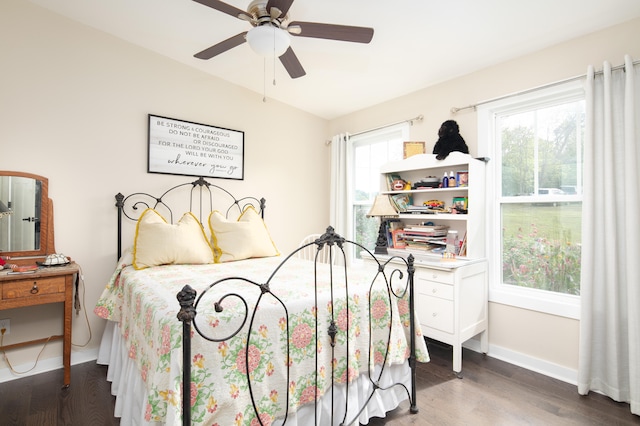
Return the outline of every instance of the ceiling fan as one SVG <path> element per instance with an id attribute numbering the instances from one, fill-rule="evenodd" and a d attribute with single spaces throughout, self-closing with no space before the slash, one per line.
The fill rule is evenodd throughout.
<path id="1" fill-rule="evenodd" d="M 194 0 L 196 2 L 250 23 L 253 28 L 249 30 L 238 34 L 195 54 L 196 58 L 206 60 L 225 52 L 247 41 L 253 50 L 264 56 L 273 55 L 278 57 L 292 79 L 303 77 L 306 73 L 292 49 L 289 45 L 290 41 L 289 34 L 301 37 L 306 37 L 363 43 L 370 43 L 374 32 L 372 28 L 297 21 L 289 21 L 288 12 L 294 0 L 253 0 L 245 11 L 218 0 Z"/>

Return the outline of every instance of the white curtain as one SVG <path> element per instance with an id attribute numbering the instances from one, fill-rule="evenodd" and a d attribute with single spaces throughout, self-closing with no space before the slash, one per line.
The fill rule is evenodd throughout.
<path id="1" fill-rule="evenodd" d="M 331 143 L 331 165 L 330 188 L 330 225 L 334 228 L 337 233 L 346 238 L 351 238 L 351 222 L 348 215 L 349 197 L 349 191 L 348 191 L 350 179 L 348 165 L 350 161 L 348 148 L 349 134 L 340 134 L 333 137 Z"/>
<path id="2" fill-rule="evenodd" d="M 582 243 L 581 308 L 578 388 L 579 394 L 587 394 L 590 390 L 602 392 L 617 401 L 629 402 L 632 414 L 640 415 L 640 218 L 640 183 L 638 170 L 640 163 L 640 66 L 634 64 L 628 55 L 623 69 L 612 70 L 611 64 L 604 62 L 603 73 L 595 73 L 592 66 L 588 67 L 586 87 L 587 115 L 586 119 Z"/>

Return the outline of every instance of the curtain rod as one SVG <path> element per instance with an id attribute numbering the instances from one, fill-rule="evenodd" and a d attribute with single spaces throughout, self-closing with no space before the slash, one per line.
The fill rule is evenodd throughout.
<path id="1" fill-rule="evenodd" d="M 351 134 L 350 136 L 355 136 L 379 130 L 400 124 L 407 123 L 407 121 L 410 125 L 414 125 L 414 121 L 421 121 L 425 118 L 422 114 L 410 119 L 404 120 L 389 124 L 370 129 Z"/>
<path id="2" fill-rule="evenodd" d="M 586 73 L 581 75 L 576 76 L 539 86 L 521 91 L 494 98 L 463 107 L 452 107 L 450 111 L 454 114 L 467 109 L 476 109 L 476 107 L 492 102 L 502 100 L 511 97 L 525 94 L 546 88 L 586 78 Z M 624 69 L 625 65 L 623 64 L 611 68 L 612 71 Z M 594 72 L 597 76 L 604 72 L 602 70 Z M 632 63 L 635 66 L 640 64 L 640 60 Z"/>
<path id="3" fill-rule="evenodd" d="M 355 133 L 350 134 L 349 136 L 355 136 L 383 129 L 389 127 L 408 122 L 411 126 L 417 121 L 422 121 L 425 117 L 421 114 L 416 117 L 400 121 L 393 123 L 362 131 Z M 327 145 L 331 145 L 331 140 L 328 140 L 324 143 Z"/>

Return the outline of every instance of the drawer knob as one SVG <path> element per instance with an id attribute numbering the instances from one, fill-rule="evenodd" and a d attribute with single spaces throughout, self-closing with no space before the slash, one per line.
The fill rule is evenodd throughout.
<path id="1" fill-rule="evenodd" d="M 431 314 L 433 315 L 431 316 L 436 317 L 437 315 L 437 313 L 435 312 Z"/>
<path id="2" fill-rule="evenodd" d="M 435 289 L 436 288 L 432 289 L 432 293 L 434 293 L 434 294 L 438 291 Z"/>
<path id="3" fill-rule="evenodd" d="M 33 286 L 30 291 L 32 295 L 33 294 L 37 294 L 39 291 L 39 289 L 37 285 L 37 282 L 35 282 L 34 281 Z"/>

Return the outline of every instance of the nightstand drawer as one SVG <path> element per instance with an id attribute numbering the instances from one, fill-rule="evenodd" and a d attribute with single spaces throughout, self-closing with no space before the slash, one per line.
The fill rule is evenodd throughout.
<path id="1" fill-rule="evenodd" d="M 2 286 L 2 300 L 25 298 L 50 294 L 65 293 L 65 278 L 61 275 L 60 277 L 44 278 L 30 279 L 26 279 L 5 283 Z"/>
<path id="2" fill-rule="evenodd" d="M 448 300 L 454 300 L 454 294 L 453 285 L 447 284 L 421 279 L 418 279 L 416 287 L 416 291 L 417 293 L 440 298 Z"/>
<path id="3" fill-rule="evenodd" d="M 418 269 L 416 274 L 418 279 L 423 280 L 433 281 L 448 284 L 454 284 L 455 279 L 455 275 L 453 272 L 445 271 L 434 269 Z"/>
<path id="4" fill-rule="evenodd" d="M 419 293 L 417 297 L 418 309 L 418 315 L 421 325 L 439 330 L 444 332 L 453 334 L 454 330 L 454 306 L 453 301 L 446 300 L 435 297 L 427 296 Z"/>

